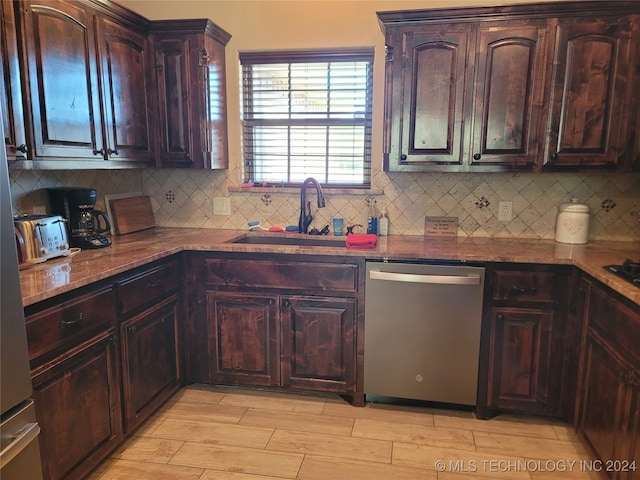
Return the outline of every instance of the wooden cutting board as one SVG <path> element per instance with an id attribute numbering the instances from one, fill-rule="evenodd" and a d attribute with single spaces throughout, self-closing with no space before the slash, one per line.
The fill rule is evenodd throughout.
<path id="1" fill-rule="evenodd" d="M 155 222 L 150 200 L 150 196 L 137 196 L 133 197 L 108 200 L 111 211 L 114 228 L 116 234 L 121 235 L 148 229 L 155 227 Z"/>

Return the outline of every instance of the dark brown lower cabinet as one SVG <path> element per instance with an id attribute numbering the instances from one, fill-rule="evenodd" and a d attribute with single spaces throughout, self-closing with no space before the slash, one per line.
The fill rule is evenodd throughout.
<path id="1" fill-rule="evenodd" d="M 32 377 L 37 419 L 41 427 L 40 441 L 44 480 L 82 479 L 112 450 L 116 447 L 123 437 L 121 408 L 120 365 L 115 338 L 115 329 L 100 334 L 81 344 L 58 359 L 33 370 Z"/>
<path id="2" fill-rule="evenodd" d="M 487 264 L 485 299 L 481 343 L 477 414 L 481 418 L 490 418 L 494 413 L 505 411 L 563 417 L 562 405 L 565 398 L 570 397 L 571 406 L 576 394 L 571 382 L 565 382 L 566 378 L 578 374 L 575 370 L 571 372 L 565 366 L 576 363 L 570 361 L 573 354 L 566 337 L 570 306 L 572 271 L 570 267 L 551 265 L 504 264 Z"/>
<path id="3" fill-rule="evenodd" d="M 322 298 L 303 296 L 285 296 L 282 300 L 282 386 L 328 392 L 346 393 L 355 383 L 355 355 L 356 299 Z"/>
<path id="4" fill-rule="evenodd" d="M 177 390 L 181 381 L 178 341 L 178 300 L 175 294 L 160 303 L 120 324 L 123 367 L 123 391 L 125 430 L 128 434 L 141 424 Z"/>
<path id="5" fill-rule="evenodd" d="M 362 372 L 362 342 L 357 335 L 362 335 L 363 312 L 359 306 L 363 304 L 363 260 L 324 256 L 298 257 L 292 255 L 272 256 L 227 255 L 223 258 L 194 254 L 190 261 L 191 266 L 200 270 L 201 280 L 192 279 L 195 285 L 204 285 L 201 293 L 190 297 L 204 296 L 206 306 L 204 314 L 189 316 L 187 332 L 187 363 L 208 376 L 198 381 L 235 385 L 261 386 L 343 394 L 350 397 L 354 404 L 363 404 L 362 381 L 357 372 Z M 204 335 L 208 338 L 205 346 L 198 340 Z"/>
<path id="6" fill-rule="evenodd" d="M 575 422 L 578 433 L 592 450 L 599 461 L 605 477 L 617 480 L 634 480 L 640 478 L 640 354 L 638 348 L 640 336 L 640 308 L 636 305 L 594 280 L 584 277 L 580 283 L 584 301 L 582 312 L 586 330 L 584 337 L 581 361 L 579 391 L 576 404 L 577 413 Z"/>
<path id="7" fill-rule="evenodd" d="M 528 309 L 496 308 L 493 312 L 491 321 L 492 337 L 492 348 L 489 368 L 492 375 L 490 398 L 490 404 L 500 408 L 518 411 L 537 412 L 544 411 L 549 399 L 549 384 L 548 377 L 551 371 L 551 342 L 553 314 L 549 311 Z"/>
<path id="8" fill-rule="evenodd" d="M 626 431 L 625 427 L 630 421 L 630 401 L 638 395 L 633 395 L 633 390 L 628 383 L 626 375 L 629 367 L 601 337 L 594 332 L 590 332 L 587 336 L 583 379 L 579 421 L 579 428 L 583 437 L 604 462 L 611 462 L 616 460 L 629 459 L 629 455 L 625 448 L 625 437 L 619 433 Z"/>
<path id="9" fill-rule="evenodd" d="M 212 381 L 235 385 L 276 386 L 280 383 L 279 354 L 279 328 L 278 297 L 271 295 L 252 295 L 229 293 L 207 292 L 207 300 L 208 324 L 210 328 L 210 348 L 212 368 Z"/>

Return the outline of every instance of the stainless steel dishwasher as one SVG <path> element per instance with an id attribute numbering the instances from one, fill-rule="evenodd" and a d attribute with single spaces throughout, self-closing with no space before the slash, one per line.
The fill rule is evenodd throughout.
<path id="1" fill-rule="evenodd" d="M 366 273 L 365 307 L 364 391 L 367 396 L 378 396 L 467 405 L 476 405 L 484 276 L 484 268 L 467 266 L 400 263 L 367 262 Z"/>

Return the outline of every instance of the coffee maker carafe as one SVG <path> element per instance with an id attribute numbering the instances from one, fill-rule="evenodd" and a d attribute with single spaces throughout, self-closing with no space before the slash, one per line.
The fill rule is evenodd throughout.
<path id="1" fill-rule="evenodd" d="M 100 248 L 112 245 L 109 237 L 102 234 L 110 234 L 111 225 L 105 212 L 94 209 L 97 197 L 96 189 L 76 187 L 48 188 L 50 204 L 53 213 L 61 215 L 69 220 L 68 225 L 70 242 L 71 246 L 83 248 Z"/>

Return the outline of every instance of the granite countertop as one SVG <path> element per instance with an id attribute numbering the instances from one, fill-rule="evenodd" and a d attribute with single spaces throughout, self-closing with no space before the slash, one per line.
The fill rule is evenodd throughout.
<path id="1" fill-rule="evenodd" d="M 227 230 L 156 227 L 149 230 L 111 238 L 113 243 L 110 247 L 94 250 L 84 250 L 73 256 L 53 259 L 20 272 L 21 285 L 24 307 L 72 290 L 182 251 L 241 252 L 355 256 L 369 258 L 416 259 L 491 262 L 509 262 L 574 265 L 640 305 L 640 289 L 604 270 L 603 265 L 620 264 L 627 258 L 638 260 L 640 256 L 640 244 L 636 242 L 595 241 L 585 245 L 572 245 L 556 243 L 552 240 L 476 238 L 444 238 L 416 236 L 398 236 L 378 237 L 377 248 L 369 250 L 355 250 L 338 247 L 311 247 L 225 243 L 248 234 L 246 230 Z M 262 232 L 252 232 L 251 235 L 270 235 Z"/>

